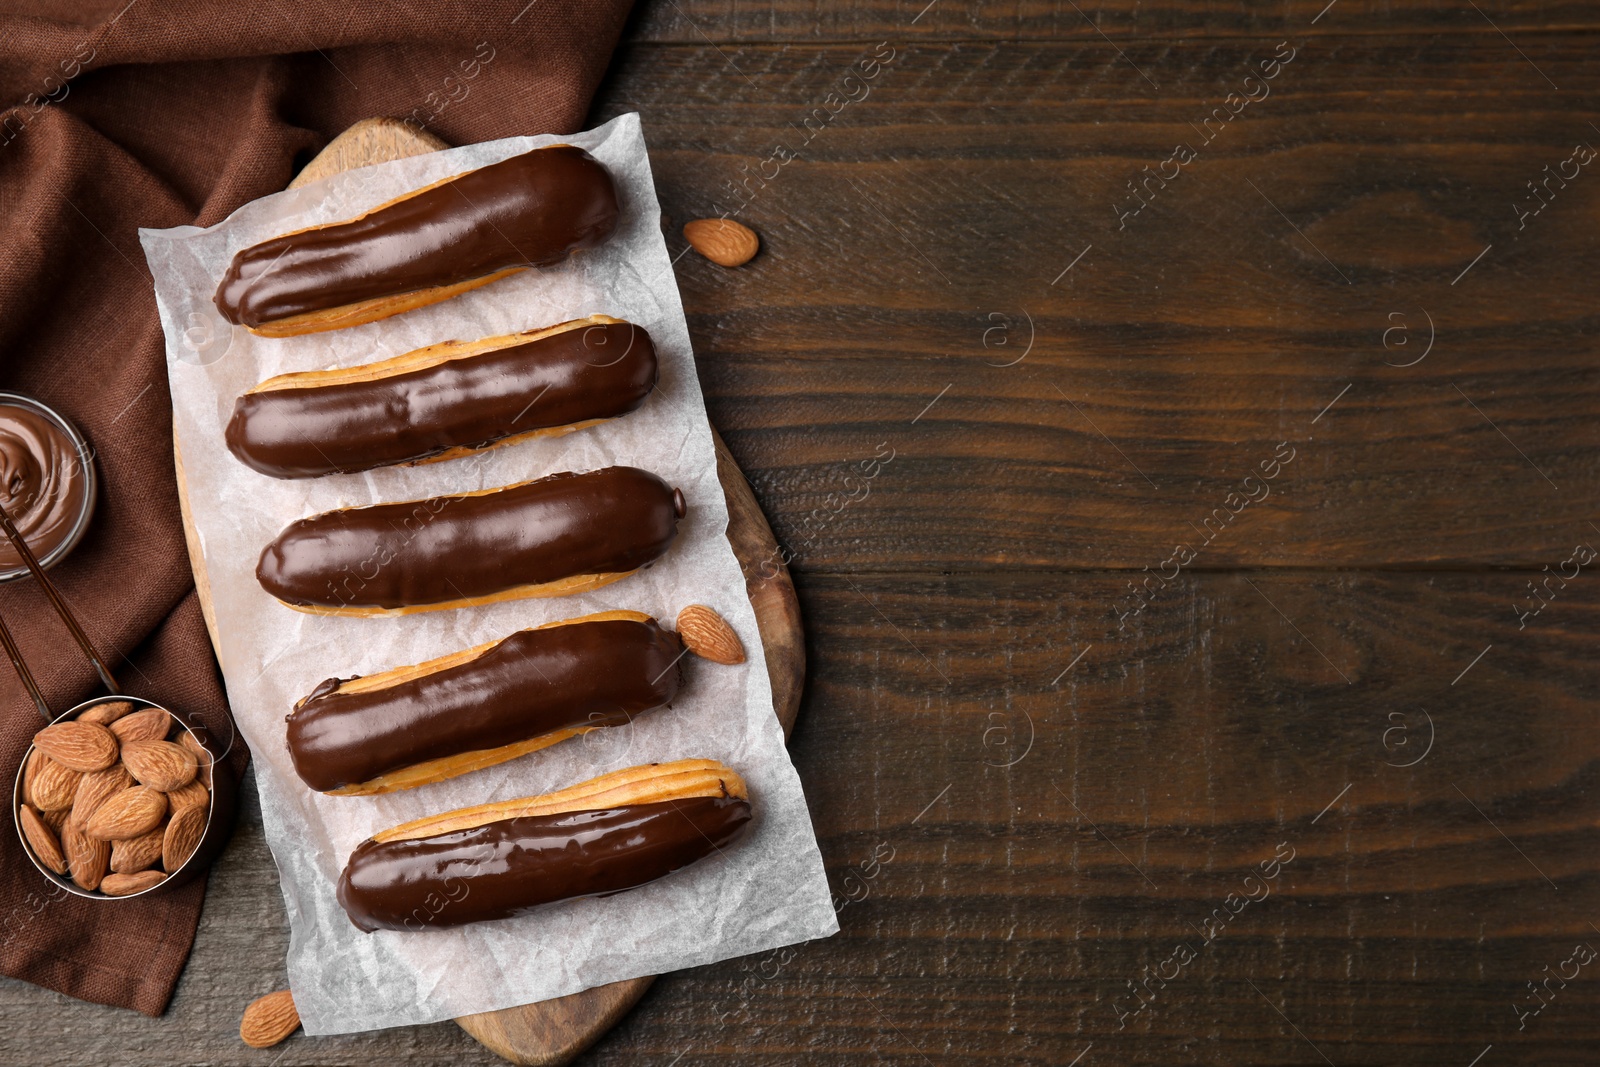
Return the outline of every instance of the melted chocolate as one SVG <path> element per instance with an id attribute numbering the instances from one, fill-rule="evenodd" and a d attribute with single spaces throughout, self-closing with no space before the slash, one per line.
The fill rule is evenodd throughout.
<path id="1" fill-rule="evenodd" d="M 261 473 L 280 478 L 310 477 L 420 460 L 456 447 L 477 448 L 516 434 L 625 414 L 640 406 L 657 384 L 657 354 L 647 331 L 627 323 L 588 325 L 480 355 L 447 360 L 430 367 L 374 380 L 266 390 L 239 396 L 226 431 L 227 446 L 243 462 Z"/>
<path id="2" fill-rule="evenodd" d="M 235 256 L 214 297 L 217 308 L 230 323 L 252 326 L 378 298 L 461 283 L 509 268 L 550 266 L 564 260 L 571 252 L 600 245 L 614 231 L 619 213 L 615 186 L 605 167 L 574 145 L 534 150 L 464 174 L 353 220 L 277 237 L 241 251 Z"/>
<path id="3" fill-rule="evenodd" d="M 750 822 L 752 812 L 747 800 L 724 797 L 702 797 L 610 809 L 508 819 L 428 838 L 382 843 L 366 840 L 352 854 L 338 884 L 337 897 L 355 925 L 362 930 L 418 930 L 512 917 L 557 900 L 614 894 L 658 879 L 738 840 Z"/>
<path id="4" fill-rule="evenodd" d="M 288 719 L 287 744 L 298 774 L 310 788 L 324 792 L 373 779 L 385 773 L 443 757 L 504 746 L 567 728 L 615 726 L 674 699 L 680 680 L 677 664 L 683 649 L 677 635 L 650 621 L 615 619 L 580 622 L 514 633 L 469 662 L 377 690 L 341 694 L 336 679 L 321 683 Z"/>
<path id="5" fill-rule="evenodd" d="M 88 484 L 77 444 L 54 421 L 32 409 L 0 403 L 0 502 L 35 556 L 42 560 L 72 537 L 77 522 L 87 504 Z M 9 570 L 24 567 L 24 562 L 8 540 L 0 536 L 0 569 Z"/>
<path id="6" fill-rule="evenodd" d="M 477 496 L 442 497 L 328 512 L 294 522 L 262 551 L 255 574 L 265 590 L 288 604 L 342 608 L 392 608 L 429 605 L 486 596 L 518 586 L 547 583 L 575 575 L 626 573 L 660 558 L 674 540 L 683 509 L 681 494 L 651 473 L 631 467 L 612 467 L 582 474 L 562 473 Z"/>

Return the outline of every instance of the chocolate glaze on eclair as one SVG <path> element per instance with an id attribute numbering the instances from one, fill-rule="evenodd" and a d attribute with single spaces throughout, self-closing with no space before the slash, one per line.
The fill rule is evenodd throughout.
<path id="1" fill-rule="evenodd" d="M 558 900 L 617 893 L 649 883 L 735 842 L 750 824 L 750 801 L 733 797 L 695 797 L 664 802 L 506 819 L 436 836 L 386 842 L 366 841 L 353 852 L 338 884 L 337 897 L 359 929 L 421 930 L 512 917 Z"/>
<path id="2" fill-rule="evenodd" d="M 626 414 L 641 406 L 658 382 L 656 350 L 646 330 L 615 319 L 575 321 L 536 335 L 529 341 L 474 352 L 482 343 L 449 342 L 400 357 L 398 366 L 425 365 L 385 374 L 383 365 L 338 372 L 304 372 L 272 380 L 238 398 L 225 435 L 228 448 L 243 462 L 261 473 L 285 479 L 353 472 L 472 450 L 540 429 L 578 425 Z"/>
<path id="3" fill-rule="evenodd" d="M 682 646 L 677 634 L 646 617 L 581 620 L 515 633 L 465 662 L 379 688 L 341 693 L 342 680 L 323 681 L 287 719 L 287 744 L 298 775 L 312 789 L 327 792 L 373 780 L 400 769 L 513 745 L 562 730 L 620 725 L 673 700 L 679 687 Z M 470 770 L 488 763 L 471 763 L 461 769 Z M 449 776 L 447 769 L 430 780 Z"/>
<path id="4" fill-rule="evenodd" d="M 255 574 L 264 589 L 285 604 L 310 611 L 362 614 L 461 606 L 520 596 L 563 595 L 612 581 L 658 559 L 671 545 L 686 507 L 681 493 L 650 472 L 630 467 L 611 467 L 582 474 L 562 473 L 504 488 L 461 495 L 337 510 L 295 521 L 262 551 Z"/>
<path id="5" fill-rule="evenodd" d="M 299 315 L 357 304 L 369 300 L 453 285 L 515 269 L 556 265 L 574 251 L 598 246 L 614 232 L 619 214 L 616 188 L 606 168 L 579 147 L 559 145 L 533 150 L 463 174 L 381 206 L 356 219 L 279 236 L 238 252 L 218 288 L 213 301 L 227 322 L 254 327 Z"/>

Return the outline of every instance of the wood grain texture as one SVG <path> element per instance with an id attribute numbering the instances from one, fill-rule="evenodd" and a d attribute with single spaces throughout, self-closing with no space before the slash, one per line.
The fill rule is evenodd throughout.
<path id="1" fill-rule="evenodd" d="M 897 58 L 735 214 L 762 233 L 763 253 L 734 273 L 687 255 L 676 265 L 710 409 L 785 546 L 811 632 L 809 691 L 792 745 L 840 908 L 839 937 L 661 978 L 582 1065 L 1168 1064 L 1494 1067 L 1590 1063 L 1600 1038 L 1593 964 L 1518 1029 L 1536 984 L 1582 940 L 1600 949 L 1593 651 L 1600 587 L 1587 569 L 1520 629 L 1528 585 L 1594 532 L 1596 189 L 1587 168 L 1521 231 L 1512 204 L 1581 138 L 1600 148 L 1590 5 L 1478 4 L 1515 47 L 1468 5 L 1358 3 L 1262 5 L 1177 2 L 1080 6 L 1160 88 L 1153 88 L 1067 4 L 935 4 L 811 4 L 689 1 L 642 5 L 592 118 L 641 110 L 674 253 L 681 223 L 734 205 L 723 185 L 806 135 L 805 121 L 876 41 L 891 41 Z M 16 1062 L 262 1062 L 235 1044 L 238 1005 L 279 985 L 286 928 L 255 817 L 249 814 L 214 883 L 191 967 L 165 1020 L 127 1019 L 13 983 L 0 985 L 0 1051 Z M 1122 232 L 1112 198 L 1240 84 L 1242 62 L 1288 38 L 1302 49 L 1288 69 Z M 494 1063 L 453 1025 L 285 1044 L 282 1064 Z M 1123 628 L 1117 606 L 1280 440 L 1299 449 L 1265 500 L 1251 504 Z M 1198 929 L 1282 841 L 1296 858 L 1207 945 Z M 1198 951 L 1137 1015 L 1129 985 L 1162 968 L 1182 941 Z M 1438 326 L 1432 354 L 1383 344 L 1397 311 L 1419 345 L 1425 308 Z M 45 1016 L 67 1036 L 13 1025 Z M 865 479 L 880 441 L 896 456 Z M 495 106 L 488 88 L 461 107 Z"/>
<path id="2" fill-rule="evenodd" d="M 508 1062 L 536 1067 L 569 1063 L 608 1031 L 631 1010 L 654 982 L 654 977 L 642 977 L 594 987 L 575 994 L 517 1008 L 460 1017 L 455 1022 L 481 1044 Z"/>
<path id="3" fill-rule="evenodd" d="M 677 0 L 641 6 L 633 35 L 636 39 L 703 46 L 708 38 L 725 47 L 744 43 L 879 39 L 1100 39 L 1101 34 L 1120 40 L 1156 37 L 1220 37 L 1285 33 L 1385 35 L 1453 33 L 1496 34 L 1496 26 L 1507 32 L 1543 28 L 1594 29 L 1597 21 L 1593 6 L 1569 1 L 1546 4 L 1501 0 L 1476 12 L 1471 5 L 1457 6 L 1422 0 L 1378 4 L 1365 0 L 1292 0 L 1277 4 L 1219 3 L 1214 0 L 1160 0 L 1154 3 L 1127 1 L 1061 5 L 1050 0 L 1006 0 L 959 4 L 950 0 L 860 0 L 823 4 L 789 0 Z"/>
<path id="4" fill-rule="evenodd" d="M 1586 1064 L 1597 1030 L 1600 990 L 1586 970 L 1520 1033 L 1511 1004 L 1580 940 L 1596 945 L 1595 748 L 1591 636 L 1600 622 L 1600 587 L 1575 586 L 1522 632 L 1503 609 L 1517 575 L 1281 572 L 1196 575 L 1120 642 L 1082 620 L 1122 586 L 1122 573 L 809 575 L 800 590 L 814 650 L 805 709 L 792 743 L 840 910 L 841 935 L 785 951 L 664 976 L 583 1064 L 825 1064 L 1068 1063 L 1093 1041 L 1086 1064 L 1316 1065 L 1324 1062 L 1293 1026 L 1339 1065 L 1464 1065 L 1492 1042 L 1488 1064 Z M 48 1016 L 63 1033 L 13 1026 L 0 1033 L 8 1063 L 128 1062 L 265 1063 L 235 1041 L 239 1006 L 280 984 L 287 926 L 251 798 L 240 833 L 216 874 L 193 960 L 165 1019 L 132 1018 L 10 982 L 3 1002 L 6 1021 Z M 327 1039 L 291 1038 L 278 1065 L 496 1062 L 449 1024 Z M 1266 899 L 1249 905 L 1206 948 L 1195 930 L 1285 840 L 1296 850 Z M 1112 1004 L 1187 939 L 1198 957 L 1122 1030 Z M 1438 729 L 1432 753 L 1409 770 L 1427 736 L 1423 709 Z M 1451 681 L 1490 642 L 1495 646 L 1452 688 Z M 1391 711 L 1405 714 L 1408 734 L 1391 734 Z"/>
<path id="5" fill-rule="evenodd" d="M 1118 204 L 1138 205 L 1126 184 L 1165 159 L 1276 44 L 1274 40 L 1131 43 L 1124 51 L 1160 81 L 1159 94 L 1102 43 L 903 45 L 862 98 L 818 129 L 802 125 L 871 45 L 753 48 L 772 76 L 752 89 L 711 50 L 633 48 L 619 63 L 598 115 L 641 109 L 669 227 L 739 205 L 725 184 L 755 173 L 777 144 L 801 150 L 734 213 L 762 233 L 763 253 L 733 276 L 690 255 L 678 267 L 710 409 L 801 569 L 849 567 L 1139 567 L 1158 564 L 1282 440 L 1302 449 L 1271 495 L 1207 548 L 1197 565 L 1544 565 L 1584 533 L 1599 480 L 1594 305 L 1579 282 L 1600 270 L 1591 224 L 1600 214 L 1600 184 L 1583 173 L 1521 232 L 1512 205 L 1581 139 L 1600 146 L 1597 81 L 1576 47 L 1541 62 L 1557 93 L 1502 38 L 1304 41 L 1260 104 L 1252 105 L 1119 232 Z M 861 503 L 828 518 L 852 465 L 886 441 L 899 455 Z"/>
<path id="6" fill-rule="evenodd" d="M 334 139 L 303 168 L 287 186 L 292 190 L 348 170 L 409 157 L 450 147 L 448 143 L 428 131 L 395 119 L 379 117 L 358 121 Z"/>
<path id="7" fill-rule="evenodd" d="M 712 430 L 719 478 L 723 488 L 729 514 L 727 536 L 745 576 L 747 594 L 753 606 L 763 645 L 764 658 L 772 683 L 775 713 L 787 739 L 795 727 L 804 687 L 806 668 L 805 634 L 796 591 L 769 524 L 748 483 L 714 426 Z"/>

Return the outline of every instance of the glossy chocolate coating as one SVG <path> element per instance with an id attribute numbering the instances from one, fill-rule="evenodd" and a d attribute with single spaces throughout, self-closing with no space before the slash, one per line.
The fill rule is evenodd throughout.
<path id="1" fill-rule="evenodd" d="M 557 900 L 617 893 L 660 878 L 738 840 L 751 820 L 751 808 L 747 800 L 725 797 L 702 797 L 610 809 L 514 818 L 427 838 L 386 843 L 364 842 L 352 854 L 338 885 L 338 899 L 359 929 L 421 930 L 512 917 Z"/>
<path id="2" fill-rule="evenodd" d="M 34 410 L 11 404 L 0 404 L 0 502 L 35 556 L 44 558 L 70 538 L 86 505 L 89 488 L 78 446 L 55 422 Z M 24 562 L 8 540 L 0 536 L 0 569 L 21 568 Z"/>
<path id="3" fill-rule="evenodd" d="M 430 367 L 369 381 L 264 390 L 239 396 L 226 431 L 227 446 L 240 460 L 261 473 L 280 478 L 310 477 L 420 460 L 457 447 L 473 448 L 533 430 L 622 415 L 639 407 L 657 384 L 657 358 L 647 331 L 627 323 L 587 325 L 487 353 L 447 360 Z"/>
<path id="4" fill-rule="evenodd" d="M 364 692 L 340 693 L 325 681 L 288 717 L 287 744 L 298 774 L 310 788 L 324 792 L 368 781 L 391 771 L 445 757 L 509 745 L 568 728 L 622 725 L 641 713 L 672 701 L 679 687 L 682 646 L 677 635 L 650 621 L 614 619 L 579 622 L 515 633 L 468 662 L 384 688 Z"/>
<path id="5" fill-rule="evenodd" d="M 611 467 L 582 474 L 564 473 L 480 495 L 434 498 L 328 512 L 294 522 L 262 551 L 256 572 L 263 589 L 288 604 L 342 608 L 399 608 L 483 597 L 519 586 L 549 583 L 575 575 L 626 573 L 653 561 L 669 548 L 684 510 L 682 494 L 649 472 L 629 467 Z"/>
<path id="6" fill-rule="evenodd" d="M 277 237 L 238 252 L 213 297 L 217 308 L 230 323 L 257 326 L 301 314 L 468 281 L 508 268 L 551 266 L 576 250 L 595 247 L 611 236 L 619 216 L 615 185 L 605 167 L 574 145 L 533 150 L 464 174 L 353 220 Z"/>

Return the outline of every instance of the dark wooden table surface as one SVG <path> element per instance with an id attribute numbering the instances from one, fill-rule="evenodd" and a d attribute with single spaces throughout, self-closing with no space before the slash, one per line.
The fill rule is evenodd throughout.
<path id="1" fill-rule="evenodd" d="M 958 1064 L 1477 1065 L 1593 1063 L 1600 1059 L 1595 625 L 1600 619 L 1600 376 L 1596 376 L 1600 192 L 1595 6 L 1560 2 L 1006 3 L 663 0 L 636 15 L 593 116 L 641 111 L 675 251 L 682 221 L 727 210 L 761 231 L 763 254 L 732 273 L 689 254 L 677 266 L 711 412 L 790 551 L 810 629 L 812 669 L 794 748 L 841 911 L 834 939 L 665 977 L 585 1064 Z M 31 1063 L 466 1064 L 493 1060 L 452 1024 L 245 1050 L 235 1036 L 242 1005 L 280 984 L 287 929 L 257 813 L 251 809 L 216 875 L 193 958 L 168 1017 L 153 1022 L 3 982 L 0 1026 L 14 1033 L 42 1007 L 56 1021 Z"/>

